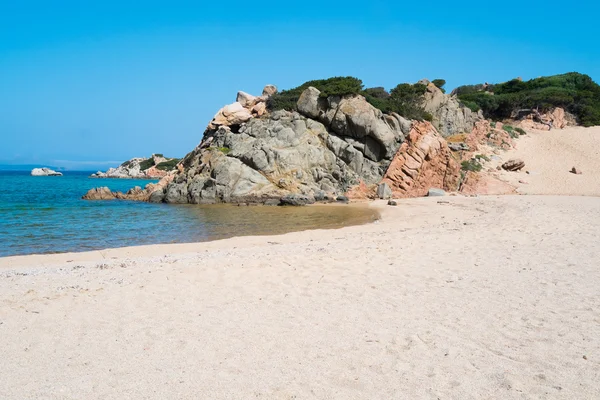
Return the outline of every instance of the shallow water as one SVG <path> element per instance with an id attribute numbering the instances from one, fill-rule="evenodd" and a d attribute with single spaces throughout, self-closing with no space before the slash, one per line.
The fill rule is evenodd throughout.
<path id="1" fill-rule="evenodd" d="M 151 181 L 112 179 L 88 179 L 89 172 L 67 172 L 61 177 L 31 177 L 28 172 L 10 172 L 0 171 L 0 256 L 82 251 L 147 244 L 198 242 L 247 235 L 278 234 L 300 230 L 334 228 L 370 222 L 378 218 L 378 213 L 365 207 L 347 206 L 274 207 L 263 206 L 201 205 L 167 205 L 114 200 L 110 201 L 88 201 L 80 199 L 89 189 L 99 186 L 107 186 L 114 190 L 125 191 L 134 186 L 144 186 Z"/>

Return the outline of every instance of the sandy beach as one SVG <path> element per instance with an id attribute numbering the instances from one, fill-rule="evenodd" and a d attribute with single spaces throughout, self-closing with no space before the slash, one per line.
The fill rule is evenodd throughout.
<path id="1" fill-rule="evenodd" d="M 244 237 L 206 243 L 147 246 L 82 253 L 0 258 L 0 399 L 526 399 L 600 399 L 600 207 L 599 190 L 597 146 L 562 148 L 560 165 L 553 154 L 562 139 L 597 141 L 598 128 L 535 133 L 518 141 L 518 149 L 505 155 L 522 157 L 533 172 L 523 193 L 571 195 L 567 196 L 453 196 L 400 200 L 397 208 L 380 201 L 369 204 L 382 212 L 379 222 L 333 230 L 313 230 L 276 236 Z M 583 176 L 567 173 L 574 164 L 583 170 Z M 536 154 L 546 144 L 549 159 Z"/>

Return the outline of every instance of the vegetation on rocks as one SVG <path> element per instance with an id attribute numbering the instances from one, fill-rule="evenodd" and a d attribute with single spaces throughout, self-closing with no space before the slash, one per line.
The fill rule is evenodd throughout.
<path id="1" fill-rule="evenodd" d="M 464 171 L 480 172 L 482 170 L 482 166 L 478 159 L 476 158 L 475 158 L 461 162 L 461 169 Z"/>
<path id="2" fill-rule="evenodd" d="M 587 75 L 573 72 L 565 74 L 538 78 L 527 81 L 516 79 L 504 83 L 492 85 L 468 85 L 457 88 L 454 92 L 465 105 L 469 106 L 473 103 L 480 107 L 487 118 L 500 119 L 510 118 L 517 111 L 523 109 L 536 109 L 541 113 L 549 111 L 554 108 L 560 107 L 575 115 L 581 125 L 585 126 L 600 125 L 600 86 Z"/>
<path id="3" fill-rule="evenodd" d="M 332 96 L 361 95 L 365 97 L 370 104 L 385 113 L 397 113 L 408 119 L 426 120 L 431 121 L 433 117 L 423 109 L 423 97 L 428 88 L 424 85 L 419 83 L 415 84 L 400 83 L 388 93 L 383 87 L 363 88 L 362 80 L 352 77 L 334 77 L 329 79 L 308 81 L 298 87 L 282 91 L 270 97 L 267 106 L 271 111 L 283 109 L 290 111 L 296 110 L 297 102 L 304 90 L 312 86 L 321 92 L 320 97 L 325 98 Z M 435 80 L 441 85 L 446 83 L 442 80 Z"/>
<path id="4" fill-rule="evenodd" d="M 160 163 L 156 165 L 156 169 L 163 171 L 169 171 L 175 169 L 175 168 L 180 161 L 180 159 L 176 158 L 174 158 Z"/>
<path id="5" fill-rule="evenodd" d="M 434 79 L 434 80 L 430 82 L 432 83 L 437 87 L 444 93 L 445 93 L 445 91 L 444 87 L 446 83 L 447 82 L 443 79 Z"/>
<path id="6" fill-rule="evenodd" d="M 150 168 L 155 165 L 155 163 L 153 157 L 151 157 L 147 159 L 142 161 L 139 163 L 141 172 L 142 171 L 144 171 Z"/>

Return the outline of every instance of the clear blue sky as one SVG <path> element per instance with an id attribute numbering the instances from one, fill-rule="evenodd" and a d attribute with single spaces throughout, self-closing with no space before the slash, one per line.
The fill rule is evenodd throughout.
<path id="1" fill-rule="evenodd" d="M 199 143 L 206 125 L 220 106 L 234 101 L 237 90 L 258 94 L 268 82 L 287 89 L 307 80 L 349 75 L 361 78 L 367 86 L 393 87 L 400 82 L 414 82 L 424 77 L 447 79 L 449 89 L 462 84 L 503 81 L 519 76 L 528 79 L 543 75 L 579 71 L 600 80 L 599 5 L 591 1 L 560 2 L 556 1 L 533 2 L 515 1 L 487 2 L 479 0 L 410 2 L 392 1 L 251 1 L 137 2 L 117 1 L 87 2 L 79 1 L 35 2 L 25 0 L 0 3 L 0 163 L 40 163 L 80 169 L 94 169 L 155 152 L 182 157 Z"/>

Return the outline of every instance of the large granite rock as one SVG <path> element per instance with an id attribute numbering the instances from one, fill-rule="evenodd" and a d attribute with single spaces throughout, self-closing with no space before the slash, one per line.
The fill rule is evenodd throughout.
<path id="1" fill-rule="evenodd" d="M 208 126 L 199 145 L 179 163 L 177 171 L 165 177 L 156 185 L 130 193 L 114 195 L 118 198 L 146 199 L 153 202 L 205 204 L 221 202 L 291 204 L 351 197 L 357 194 L 375 196 L 375 189 L 383 180 L 389 187 L 380 194 L 386 198 L 390 196 L 389 188 L 401 196 L 423 196 L 431 186 L 455 190 L 458 178 L 458 169 L 442 136 L 428 123 L 414 123 L 397 114 L 384 114 L 358 95 L 323 97 L 317 88 L 309 87 L 301 95 L 297 104 L 298 112 L 278 111 L 268 113 L 265 106 L 268 97 L 276 92 L 277 88 L 267 85 L 261 97 L 239 92 L 235 103 L 221 109 Z"/>
<path id="2" fill-rule="evenodd" d="M 31 176 L 60 176 L 64 175 L 60 172 L 55 171 L 49 168 L 44 167 L 42 168 L 36 168 L 32 169 L 31 174 Z"/>
<path id="3" fill-rule="evenodd" d="M 475 113 L 468 108 L 461 105 L 456 96 L 445 94 L 437 87 L 432 83 L 425 81 L 423 83 L 427 84 L 427 91 L 425 95 L 424 107 L 425 111 L 430 113 L 433 117 L 432 123 L 441 135 L 445 137 L 461 133 L 469 133 L 473 130 L 475 123 L 484 119 L 481 112 Z"/>
<path id="4" fill-rule="evenodd" d="M 263 118 L 250 118 L 246 121 L 218 123 L 214 120 L 209 125 L 199 146 L 182 160 L 180 171 L 174 175 L 172 182 L 149 194 L 150 201 L 173 203 L 273 202 L 293 193 L 292 199 L 314 198 L 333 199 L 362 182 L 371 185 L 379 183 L 393 157 L 409 131 L 411 123 L 397 115 L 384 115 L 372 106 L 361 96 L 350 96 L 342 98 L 321 98 L 318 90 L 309 87 L 302 95 L 298 103 L 299 112 L 276 111 Z M 250 113 L 241 103 L 253 108 L 262 103 L 261 98 L 238 92 L 238 105 Z M 274 92 L 266 86 L 265 92 Z"/>

